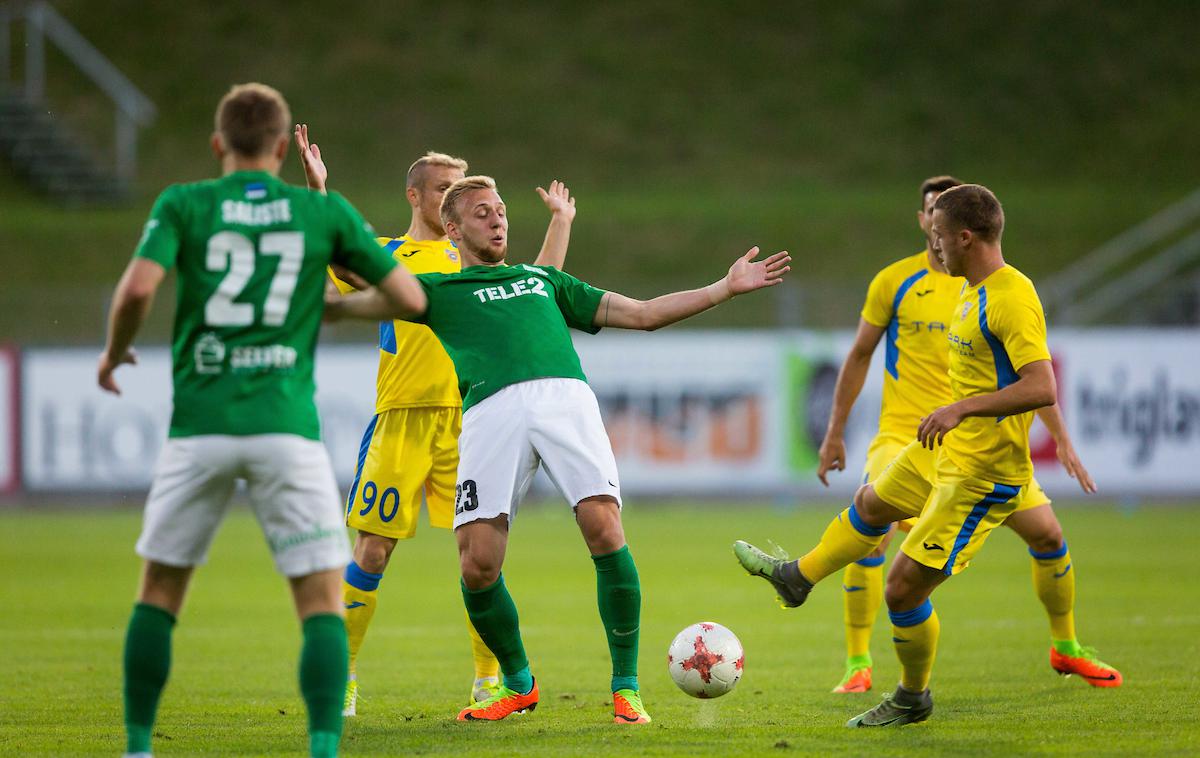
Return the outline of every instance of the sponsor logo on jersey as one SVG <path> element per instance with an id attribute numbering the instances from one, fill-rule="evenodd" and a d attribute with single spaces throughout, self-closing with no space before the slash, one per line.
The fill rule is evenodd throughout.
<path id="1" fill-rule="evenodd" d="M 456 252 L 452 251 L 446 251 L 447 258 L 451 261 L 458 261 L 459 258 Z"/>
<path id="2" fill-rule="evenodd" d="M 222 340 L 213 331 L 201 335 L 196 342 L 193 352 L 194 365 L 195 373 L 209 375 L 222 373 L 226 352 L 226 348 Z"/>
<path id="3" fill-rule="evenodd" d="M 259 182 L 246 184 L 244 188 L 244 196 L 246 200 L 261 200 L 267 196 L 267 189 L 265 183 Z"/>
<path id="4" fill-rule="evenodd" d="M 527 295 L 536 295 L 547 298 L 551 297 L 546 289 L 544 280 L 536 277 L 530 277 L 523 280 L 519 280 L 506 285 L 487 287 L 476 290 L 472 293 L 482 302 L 485 302 L 510 299 Z M 534 268 L 526 266 L 525 268 Z"/>
<path id="5" fill-rule="evenodd" d="M 231 369 L 235 371 L 248 372 L 281 370 L 286 371 L 294 368 L 298 355 L 297 350 L 289 346 L 276 344 L 267 346 L 241 346 L 233 348 L 230 360 Z"/>

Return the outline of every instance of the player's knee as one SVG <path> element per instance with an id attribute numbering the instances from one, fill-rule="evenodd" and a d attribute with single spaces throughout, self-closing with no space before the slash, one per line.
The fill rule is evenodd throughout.
<path id="1" fill-rule="evenodd" d="M 890 611 L 899 612 L 910 610 L 923 602 L 923 590 L 901 573 L 893 571 L 889 573 L 885 586 L 884 595 L 885 601 Z"/>
<path id="2" fill-rule="evenodd" d="M 858 516 L 874 526 L 878 522 L 887 523 L 886 514 L 880 510 L 883 503 L 870 484 L 864 484 L 856 491 L 853 500 Z"/>
<path id="3" fill-rule="evenodd" d="M 360 532 L 356 540 L 354 548 L 354 561 L 362 570 L 371 573 L 383 573 L 390 559 L 391 554 L 396 544 L 396 540 Z"/>
<path id="4" fill-rule="evenodd" d="M 1062 548 L 1063 542 L 1063 532 L 1060 524 L 1054 520 L 1029 537 L 1028 544 L 1033 551 L 1039 553 L 1052 553 Z"/>
<path id="5" fill-rule="evenodd" d="M 482 589 L 493 584 L 498 580 L 501 569 L 501 561 L 493 556 L 467 552 L 463 552 L 460 557 L 460 564 L 462 579 L 468 589 L 475 590 Z"/>

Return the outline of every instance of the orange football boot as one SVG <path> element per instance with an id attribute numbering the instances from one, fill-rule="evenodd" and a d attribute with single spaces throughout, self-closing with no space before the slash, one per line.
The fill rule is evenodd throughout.
<path id="1" fill-rule="evenodd" d="M 1050 663 L 1053 669 L 1061 675 L 1066 676 L 1076 675 L 1082 678 L 1089 684 L 1096 687 L 1119 687 L 1123 681 L 1122 674 L 1115 668 L 1099 660 L 1094 649 L 1085 647 L 1081 649 L 1081 656 L 1068 656 L 1060 653 L 1052 646 L 1050 652 Z"/>
<path id="2" fill-rule="evenodd" d="M 868 666 L 849 668 L 841 683 L 831 691 L 837 694 L 862 693 L 869 691 L 872 687 L 872 668 Z"/>
<path id="3" fill-rule="evenodd" d="M 493 696 L 481 702 L 463 709 L 457 716 L 458 721 L 497 721 L 503 719 L 512 714 L 522 714 L 535 709 L 539 699 L 539 690 L 535 679 L 532 688 L 529 693 L 523 694 L 515 692 L 502 685 Z"/>
<path id="4" fill-rule="evenodd" d="M 642 702 L 639 691 L 629 689 L 621 689 L 613 693 L 613 703 L 614 723 L 623 724 L 644 724 L 652 721 Z"/>

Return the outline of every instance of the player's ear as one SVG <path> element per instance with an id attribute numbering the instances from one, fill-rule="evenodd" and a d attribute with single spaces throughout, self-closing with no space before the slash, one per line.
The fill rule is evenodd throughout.
<path id="1" fill-rule="evenodd" d="M 290 151 L 291 141 L 291 134 L 285 134 L 278 139 L 273 151 L 273 158 L 277 160 L 281 163 L 285 160 Z"/>
<path id="2" fill-rule="evenodd" d="M 214 155 L 218 161 L 222 161 L 227 151 L 224 142 L 224 140 L 220 132 L 215 132 L 211 135 L 210 142 L 210 147 Z"/>
<path id="3" fill-rule="evenodd" d="M 406 188 L 406 197 L 411 207 L 415 209 L 419 206 L 419 190 L 414 186 Z"/>

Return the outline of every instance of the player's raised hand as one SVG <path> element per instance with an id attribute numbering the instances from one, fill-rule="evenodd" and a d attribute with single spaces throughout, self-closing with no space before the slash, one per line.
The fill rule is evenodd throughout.
<path id="1" fill-rule="evenodd" d="M 845 470 L 846 452 L 844 441 L 841 437 L 834 438 L 826 435 L 819 448 L 819 457 L 817 471 L 817 476 L 824 486 L 829 487 L 826 475 L 828 471 L 833 470 L 841 471 Z"/>
<path id="2" fill-rule="evenodd" d="M 955 403 L 937 408 L 927 416 L 922 419 L 917 431 L 917 438 L 923 446 L 931 450 L 942 443 L 947 433 L 955 428 L 960 424 L 964 417 Z"/>
<path id="3" fill-rule="evenodd" d="M 730 297 L 781 283 L 785 274 L 790 270 L 790 254 L 786 251 L 779 252 L 759 261 L 754 261 L 760 250 L 756 245 L 731 266 L 725 279 L 727 283 Z"/>
<path id="4" fill-rule="evenodd" d="M 118 395 L 122 394 L 115 380 L 114 373 L 117 367 L 123 364 L 137 365 L 138 360 L 136 352 L 130 347 L 121 358 L 113 359 L 106 351 L 100 355 L 98 366 L 98 384 L 103 390 Z"/>
<path id="5" fill-rule="evenodd" d="M 294 130 L 295 141 L 305 173 L 307 185 L 311 189 L 325 192 L 328 175 L 328 170 L 322 159 L 319 147 L 314 143 L 310 143 L 307 124 L 296 124 Z"/>
<path id="6" fill-rule="evenodd" d="M 548 191 L 539 186 L 535 189 L 543 202 L 552 214 L 561 214 L 569 221 L 573 220 L 576 214 L 576 199 L 570 196 L 570 192 L 566 185 L 558 180 L 553 180 Z"/>
<path id="7" fill-rule="evenodd" d="M 1097 492 L 1097 487 L 1094 481 L 1069 442 L 1065 442 L 1056 445 L 1056 455 L 1061 464 L 1070 476 L 1076 479 L 1084 493 L 1093 494 Z"/>

